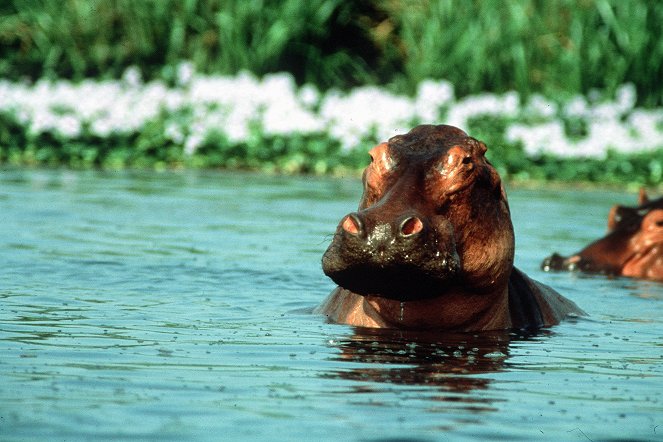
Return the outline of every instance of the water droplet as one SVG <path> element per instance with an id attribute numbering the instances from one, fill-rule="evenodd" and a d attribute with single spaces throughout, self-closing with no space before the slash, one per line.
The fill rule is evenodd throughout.
<path id="1" fill-rule="evenodd" d="M 499 351 L 493 351 L 495 352 L 491 352 L 484 354 L 484 357 L 494 359 L 498 359 L 505 358 L 508 356 L 507 355 Z"/>

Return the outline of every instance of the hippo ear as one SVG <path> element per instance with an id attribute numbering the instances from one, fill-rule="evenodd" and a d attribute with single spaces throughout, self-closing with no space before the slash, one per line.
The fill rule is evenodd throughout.
<path id="1" fill-rule="evenodd" d="M 480 156 L 484 156 L 487 151 L 487 146 L 482 142 L 478 142 L 478 155 Z"/>
<path id="2" fill-rule="evenodd" d="M 509 211 L 508 198 L 501 178 L 497 170 L 484 155 L 488 149 L 484 142 L 476 140 L 476 153 L 482 158 L 485 167 L 484 170 L 487 171 L 488 181 L 494 192 L 495 197 L 499 200 L 503 202 L 507 211 Z"/>
<path id="3" fill-rule="evenodd" d="M 649 199 L 645 189 L 644 188 L 640 188 L 638 200 L 638 205 L 640 206 L 645 204 L 649 202 Z"/>
<path id="4" fill-rule="evenodd" d="M 614 205 L 610 210 L 608 218 L 608 231 L 611 231 L 615 229 L 617 225 L 620 220 L 618 216 L 619 205 Z"/>
<path id="5" fill-rule="evenodd" d="M 387 177 L 397 166 L 397 160 L 391 154 L 388 143 L 381 143 L 370 150 L 369 154 L 371 158 L 371 162 L 363 172 L 362 179 L 364 186 L 364 193 L 360 202 L 359 209 L 362 210 L 372 205 L 377 199 L 379 195 L 383 194 L 384 190 L 387 185 Z"/>
<path id="6" fill-rule="evenodd" d="M 394 169 L 397 164 L 395 159 L 390 152 L 388 143 L 382 143 L 372 148 L 369 152 L 369 156 L 371 157 L 372 163 L 379 173 L 382 174 Z"/>
<path id="7" fill-rule="evenodd" d="M 502 199 L 506 200 L 506 196 L 499 173 L 485 156 L 488 149 L 486 145 L 483 142 L 473 139 L 473 153 L 480 159 L 480 164 L 484 165 L 487 172 L 489 182 L 492 188 L 494 188 Z"/>
<path id="8" fill-rule="evenodd" d="M 507 200 L 507 197 L 502 180 L 498 172 L 492 164 L 484 156 L 484 168 L 490 186 L 494 189 L 495 195 L 497 198 L 503 200 L 506 204 Z M 483 153 L 485 153 L 485 146 L 482 142 L 481 144 L 484 148 Z"/>

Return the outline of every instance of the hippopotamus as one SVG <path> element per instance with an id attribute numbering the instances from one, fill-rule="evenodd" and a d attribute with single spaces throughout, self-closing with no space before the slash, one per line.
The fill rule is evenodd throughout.
<path id="1" fill-rule="evenodd" d="M 590 273 L 600 273 L 612 276 L 622 276 L 659 281 L 663 282 L 663 197 L 650 201 L 645 191 L 641 189 L 636 208 L 616 205 L 611 208 L 608 218 L 608 231 L 605 236 L 593 242 L 577 253 L 568 257 L 564 257 L 556 253 L 545 259 L 541 266 L 543 270 L 577 270 Z"/>
<path id="2" fill-rule="evenodd" d="M 364 327 L 473 331 L 539 328 L 556 324 L 569 314 L 584 314 L 577 306 L 551 288 L 528 277 L 514 266 L 514 233 L 506 194 L 497 171 L 485 158 L 486 146 L 460 129 L 446 125 L 420 125 L 406 134 L 395 136 L 370 150 L 371 162 L 363 172 L 363 191 L 358 210 L 343 217 L 329 246 L 322 259 L 323 272 L 339 285 L 316 310 L 335 322 Z"/>

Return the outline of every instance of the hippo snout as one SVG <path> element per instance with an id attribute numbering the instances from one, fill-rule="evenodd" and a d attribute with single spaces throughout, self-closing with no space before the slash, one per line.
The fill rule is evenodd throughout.
<path id="1" fill-rule="evenodd" d="M 409 248 L 417 247 L 419 242 L 425 239 L 430 230 L 429 223 L 416 214 L 408 213 L 395 218 L 392 222 L 374 221 L 361 212 L 348 214 L 341 222 L 339 232 L 343 239 L 348 245 L 363 248 L 366 252 L 389 258 L 397 256 L 399 251 L 405 251 Z"/>
<path id="2" fill-rule="evenodd" d="M 408 299 L 415 296 L 422 298 L 439 293 L 440 288 L 447 285 L 460 269 L 460 263 L 451 231 L 439 226 L 434 226 L 425 216 L 410 210 L 388 219 L 374 217 L 370 211 L 361 211 L 348 214 L 340 222 L 333 240 L 323 257 L 323 271 L 338 284 L 359 294 L 373 294 L 396 299 Z"/>
<path id="3" fill-rule="evenodd" d="M 574 255 L 567 257 L 565 257 L 557 253 L 553 253 L 552 255 L 544 259 L 541 265 L 541 269 L 544 271 L 565 271 L 588 270 L 592 268 L 592 261 L 584 259 L 578 255 Z"/>
<path id="4" fill-rule="evenodd" d="M 409 211 L 400 215 L 387 218 L 375 216 L 371 211 L 361 211 L 348 214 L 341 220 L 334 240 L 327 255 L 335 261 L 337 266 L 352 268 L 360 266 L 381 269 L 406 265 L 416 266 L 429 257 L 422 255 L 422 251 L 434 248 L 437 241 L 429 222 L 426 218 L 414 212 Z"/>
<path id="5" fill-rule="evenodd" d="M 541 264 L 541 269 L 545 271 L 557 271 L 566 269 L 565 262 L 565 258 L 557 253 L 553 253 L 552 255 L 545 258 Z"/>

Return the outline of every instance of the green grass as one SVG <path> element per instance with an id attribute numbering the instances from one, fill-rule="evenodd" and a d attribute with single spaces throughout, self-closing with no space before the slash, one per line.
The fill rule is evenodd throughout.
<path id="1" fill-rule="evenodd" d="M 85 77 L 119 77 L 128 66 L 138 65 L 147 78 L 162 77 L 173 79 L 176 64 L 182 60 L 192 60 L 199 72 L 234 74 L 245 68 L 259 75 L 279 71 L 291 71 L 300 83 L 311 82 L 323 89 L 369 83 L 388 84 L 401 91 L 411 91 L 424 78 L 443 78 L 452 81 L 459 95 L 515 89 L 524 97 L 535 91 L 552 96 L 566 96 L 599 88 L 610 94 L 620 85 L 630 81 L 636 85 L 640 105 L 663 105 L 663 2 L 656 0 L 434 0 L 362 0 L 347 2 L 340 0 L 90 0 L 13 0 L 0 4 L 0 76 L 12 79 L 52 76 L 79 79 Z"/>
<path id="2" fill-rule="evenodd" d="M 356 14 L 363 7 L 339 0 L 284 1 L 249 0 L 15 0 L 0 7 L 0 75 L 14 79 L 23 77 L 38 78 L 45 76 L 78 79 L 93 76 L 119 77 L 128 66 L 137 65 L 146 77 L 173 77 L 176 64 L 183 60 L 192 60 L 199 71 L 233 75 L 243 69 L 259 74 L 287 70 L 294 71 L 300 80 L 324 84 L 354 83 L 369 80 L 368 63 L 375 60 L 365 57 L 371 50 L 372 43 L 357 21 Z M 342 43 L 351 40 L 356 47 L 349 50 Z"/>
<path id="3" fill-rule="evenodd" d="M 661 103 L 661 79 L 663 74 L 663 43 L 661 23 L 663 19 L 663 3 L 655 1 L 564 0 L 550 1 L 440 1 L 416 1 L 416 7 L 403 2 L 399 11 L 394 16 L 400 18 L 401 36 L 408 53 L 405 65 L 406 77 L 409 81 L 426 77 L 445 78 L 455 84 L 460 95 L 482 90 L 498 91 L 517 89 L 524 98 L 536 90 L 550 96 L 586 93 L 595 87 L 612 93 L 624 82 L 634 82 L 642 100 L 650 104 Z"/>

